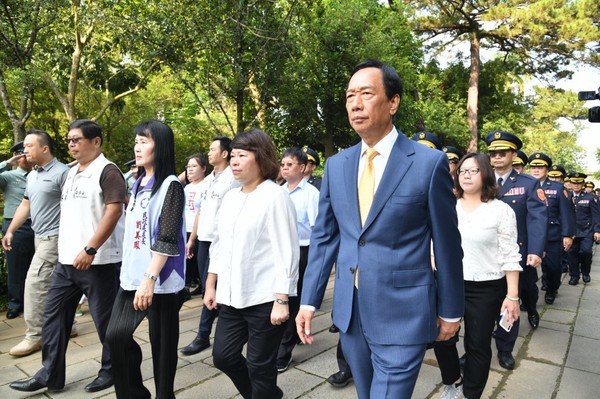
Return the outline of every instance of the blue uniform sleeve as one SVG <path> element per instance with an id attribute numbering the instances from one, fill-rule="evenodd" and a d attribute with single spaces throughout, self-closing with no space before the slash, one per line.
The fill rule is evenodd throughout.
<path id="1" fill-rule="evenodd" d="M 542 257 L 546 246 L 548 216 L 547 205 L 544 192 L 540 185 L 539 181 L 536 180 L 529 190 L 527 201 L 527 223 L 528 245 L 528 254 L 534 254 Z"/>
<path id="2" fill-rule="evenodd" d="M 575 211 L 573 203 L 567 191 L 563 186 L 558 194 L 559 200 L 559 205 L 561 228 L 561 233 L 563 237 L 573 237 L 576 233 L 576 228 Z"/>

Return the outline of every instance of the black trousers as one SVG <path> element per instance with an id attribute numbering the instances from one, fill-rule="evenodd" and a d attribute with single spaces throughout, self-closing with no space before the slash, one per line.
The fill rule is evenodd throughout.
<path id="1" fill-rule="evenodd" d="M 536 283 L 538 279 L 537 268 L 525 265 L 525 261 L 521 261 L 521 264 L 523 271 L 519 273 L 519 295 L 522 304 L 525 308 L 527 312 L 531 312 L 536 311 L 539 290 Z M 513 324 L 511 331 L 507 332 L 499 326 L 497 326 L 494 336 L 496 344 L 497 350 L 500 351 L 512 352 L 519 332 L 521 318 L 518 318 Z"/>
<path id="2" fill-rule="evenodd" d="M 289 306 L 290 316 L 285 325 L 285 329 L 278 352 L 277 358 L 287 362 L 291 358 L 293 349 L 299 340 L 296 327 L 295 320 L 300 308 L 300 297 L 303 285 L 303 280 L 307 265 L 309 246 L 300 246 L 299 267 L 299 277 L 297 285 L 297 296 L 291 297 L 289 299 Z"/>
<path id="3" fill-rule="evenodd" d="M 461 376 L 458 352 L 456 345 L 459 340 L 459 333 L 457 332 L 453 337 L 445 341 L 435 341 L 433 347 L 437 362 L 441 373 L 443 384 L 448 385 L 455 383 Z"/>
<path id="4" fill-rule="evenodd" d="M 65 265 L 58 263 L 54 271 L 47 297 L 42 330 L 42 368 L 33 376 L 37 381 L 55 389 L 63 389 L 65 382 L 66 356 L 67 347 L 76 309 L 83 293 L 87 298 L 91 315 L 97 330 L 102 346 L 102 353 L 100 375 L 112 375 L 112 366 L 109 350 L 105 338 L 118 286 L 118 282 L 121 262 L 112 264 L 92 265 L 88 270 L 82 271 L 74 269 L 72 265 Z"/>
<path id="5" fill-rule="evenodd" d="M 221 309 L 216 329 L 213 350 L 213 361 L 215 366 L 226 374 L 232 381 L 244 399 L 263 399 L 280 398 L 280 392 L 277 388 L 277 375 L 276 362 L 278 349 L 284 330 L 284 325 L 272 325 L 270 319 L 273 301 L 262 304 L 240 309 L 220 304 Z M 242 354 L 243 347 L 247 342 L 246 359 Z"/>
<path id="6" fill-rule="evenodd" d="M 142 360 L 142 352 L 140 347 L 133 337 L 134 332 L 145 317 L 149 319 L 149 334 L 152 352 L 152 359 L 156 393 L 156 397 L 161 399 L 174 398 L 174 382 L 178 361 L 177 350 L 179 335 L 179 311 L 183 302 L 182 293 L 164 294 L 154 294 L 151 307 L 144 311 L 136 311 L 133 306 L 135 291 L 127 291 L 119 289 L 114 305 L 106 336 L 112 360 L 115 391 L 117 398 L 150 398 L 151 394 L 144 385 L 140 367 Z"/>
<path id="7" fill-rule="evenodd" d="M 197 282 L 200 282 L 200 278 L 196 254 L 193 250 L 192 253 L 192 258 L 186 258 L 186 285 L 190 286 L 191 285 Z M 189 239 L 191 233 L 188 232 L 186 240 Z M 202 292 L 204 287 L 203 286 L 201 290 Z M 197 246 L 197 240 L 196 243 Z"/>
<path id="8" fill-rule="evenodd" d="M 561 284 L 562 268 L 562 258 L 563 248 L 562 241 L 547 241 L 545 256 L 542 260 L 542 269 L 544 273 L 547 292 L 556 292 Z"/>
<path id="9" fill-rule="evenodd" d="M 464 319 L 465 331 L 464 342 L 465 340 L 466 361 L 464 373 L 463 391 L 466 398 L 480 398 L 482 394 L 488 379 L 492 355 L 491 343 L 494 326 L 499 318 L 500 310 L 507 291 L 507 285 L 506 278 L 496 280 L 476 282 L 465 281 L 465 314 Z M 515 330 L 515 325 L 511 330 Z"/>
<path id="10" fill-rule="evenodd" d="M 206 281 L 208 272 L 208 268 L 210 260 L 209 251 L 211 242 L 205 241 L 197 241 L 197 252 L 196 256 L 198 264 L 198 269 L 203 289 L 206 287 Z M 219 314 L 219 310 L 217 309 L 210 310 L 203 305 L 201 312 L 197 337 L 199 338 L 208 340 L 215 320 Z"/>
<path id="11" fill-rule="evenodd" d="M 339 370 L 349 375 L 352 375 L 351 370 L 344 356 L 341 344 L 341 340 L 338 339 L 338 343 L 336 349 L 336 357 Z"/>
<path id="12" fill-rule="evenodd" d="M 7 280 L 8 308 L 19 311 L 23 311 L 25 281 L 31 261 L 35 252 L 34 237 L 34 233 L 31 227 L 31 222 L 29 219 L 20 227 L 14 233 L 12 243 L 12 250 L 4 252 L 7 265 Z M 4 236 L 6 231 L 12 220 L 7 218 L 3 220 L 2 231 Z"/>
<path id="13" fill-rule="evenodd" d="M 569 257 L 569 273 L 570 277 L 579 280 L 580 275 L 586 276 L 590 275 L 592 259 L 593 236 L 586 237 L 576 237 L 573 241 L 572 246 L 568 253 Z"/>

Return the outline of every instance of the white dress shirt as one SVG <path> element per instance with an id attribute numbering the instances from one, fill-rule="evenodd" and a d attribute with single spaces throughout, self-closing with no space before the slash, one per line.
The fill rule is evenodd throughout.
<path id="1" fill-rule="evenodd" d="M 274 301 L 276 293 L 281 294 L 296 295 L 297 288 L 299 257 L 299 247 L 295 209 L 289 195 L 278 185 L 269 179 L 260 184 L 253 192 L 246 194 L 239 188 L 234 188 L 226 193 L 218 213 L 216 234 L 211 246 L 209 272 L 217 275 L 216 302 L 240 309 L 264 303 Z"/>

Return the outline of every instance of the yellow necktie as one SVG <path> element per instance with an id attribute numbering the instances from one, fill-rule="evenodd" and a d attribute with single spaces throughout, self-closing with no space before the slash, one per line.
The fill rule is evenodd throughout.
<path id="1" fill-rule="evenodd" d="M 359 179 L 358 192 L 359 205 L 361 220 L 361 225 L 364 226 L 372 204 L 374 195 L 375 179 L 375 172 L 373 162 L 374 157 L 379 154 L 375 149 L 369 148 L 366 152 L 367 159 L 360 180 Z M 356 267 L 354 281 L 354 285 L 358 290 L 358 266 Z"/>
<path id="2" fill-rule="evenodd" d="M 358 186 L 358 193 L 359 205 L 361 220 L 361 224 L 363 227 L 366 220 L 373 201 L 375 182 L 375 172 L 373 164 L 373 159 L 378 153 L 375 149 L 369 148 L 366 152 L 367 159 Z"/>

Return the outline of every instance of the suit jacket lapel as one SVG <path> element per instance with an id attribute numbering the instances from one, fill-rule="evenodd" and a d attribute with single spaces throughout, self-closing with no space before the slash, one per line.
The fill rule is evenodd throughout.
<path id="1" fill-rule="evenodd" d="M 414 154 L 414 150 L 412 147 L 412 142 L 405 137 L 402 132 L 398 131 L 398 137 L 393 147 L 380 182 L 374 196 L 373 202 L 363 229 L 367 229 L 382 209 L 398 186 L 410 167 L 413 161 L 408 157 Z"/>
<path id="2" fill-rule="evenodd" d="M 360 212 L 358 201 L 358 190 L 357 186 L 358 178 L 358 166 L 360 158 L 360 152 L 361 146 L 360 143 L 350 148 L 346 152 L 346 159 L 344 165 L 344 181 L 347 193 L 346 197 L 349 201 L 349 215 L 354 223 L 360 231 L 361 227 Z"/>

